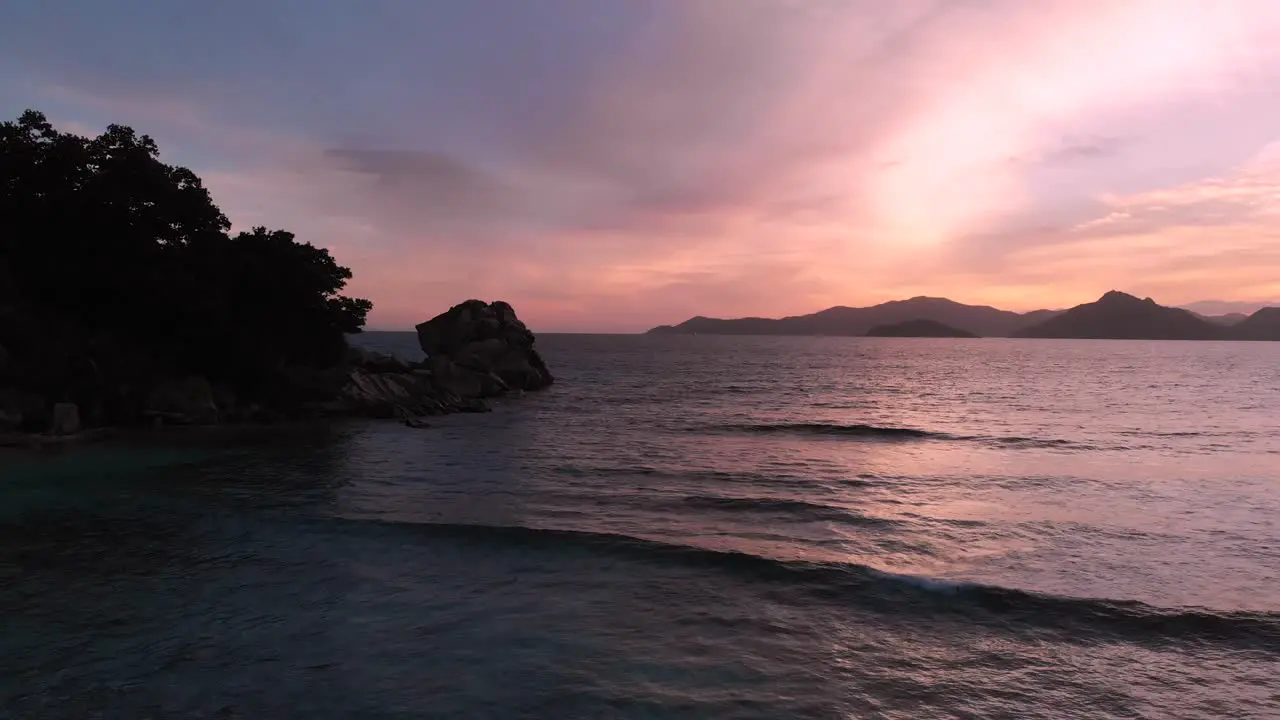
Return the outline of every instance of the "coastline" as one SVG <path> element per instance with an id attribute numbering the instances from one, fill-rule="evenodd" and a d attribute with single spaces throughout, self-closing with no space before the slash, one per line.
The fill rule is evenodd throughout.
<path id="1" fill-rule="evenodd" d="M 82 423 L 80 406 L 69 402 L 44 402 L 52 419 L 41 433 L 19 431 L 23 413 L 9 413 L 19 420 L 13 430 L 0 433 L 0 448 L 34 451 L 93 443 L 127 433 L 226 431 L 244 427 L 256 434 L 263 428 L 294 424 L 323 424 L 350 418 L 395 420 L 414 428 L 430 428 L 429 418 L 448 414 L 489 412 L 492 399 L 548 388 L 555 380 L 534 345 L 536 336 L 519 320 L 509 303 L 468 300 L 415 327 L 425 360 L 414 362 L 359 346 L 348 346 L 341 364 L 331 368 L 284 373 L 273 403 L 238 403 L 235 394 L 221 391 L 202 375 L 154 377 L 131 422 Z M 111 383 L 102 383 L 99 392 L 111 392 Z"/>

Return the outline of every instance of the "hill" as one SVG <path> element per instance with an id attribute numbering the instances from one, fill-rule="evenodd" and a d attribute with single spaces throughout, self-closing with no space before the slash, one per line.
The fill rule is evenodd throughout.
<path id="1" fill-rule="evenodd" d="M 876 337 L 909 337 L 932 338 L 977 338 L 976 334 L 963 330 L 957 329 L 935 321 L 926 319 L 917 319 L 899 323 L 880 325 L 872 328 L 867 332 L 867 336 Z"/>
<path id="2" fill-rule="evenodd" d="M 1159 305 L 1149 298 L 1142 299 L 1117 291 L 1110 291 L 1094 302 L 1078 306 L 1045 321 L 1016 332 L 1014 337 L 1037 338 L 1198 340 L 1232 339 L 1236 334 L 1236 329 L 1224 327 L 1204 319 L 1187 310 Z"/>
<path id="3" fill-rule="evenodd" d="M 1280 308 L 1274 307 L 1267 307 L 1259 310 L 1231 328 L 1231 332 L 1236 339 L 1247 340 L 1272 341 L 1280 341 Z"/>
<path id="4" fill-rule="evenodd" d="M 1057 311 L 1040 310 L 1027 313 L 1019 313 L 983 306 L 966 305 L 942 298 L 917 297 L 906 300 L 893 301 L 865 308 L 837 306 L 813 314 L 773 319 L 753 317 L 734 319 L 716 319 L 698 316 L 677 325 L 660 326 L 647 331 L 652 334 L 787 335 L 864 336 L 874 327 L 924 319 L 939 323 L 978 336 L 1006 337 L 1021 329 L 1053 317 Z"/>

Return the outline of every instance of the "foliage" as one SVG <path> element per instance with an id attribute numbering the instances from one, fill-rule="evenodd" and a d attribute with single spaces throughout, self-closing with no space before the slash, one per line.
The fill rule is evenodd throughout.
<path id="1" fill-rule="evenodd" d="M 345 349 L 344 333 L 360 332 L 372 303 L 340 295 L 352 272 L 336 263 L 327 250 L 296 241 L 290 232 L 261 228 L 230 235 L 231 224 L 192 171 L 160 162 L 155 141 L 117 124 L 93 139 L 57 131 L 40 112 L 26 111 L 16 121 L 0 123 L 0 343 L 42 380 L 43 391 L 68 394 L 86 366 L 101 374 L 176 372 L 196 373 L 239 387 L 262 387 L 286 367 L 325 367 L 336 363 Z"/>

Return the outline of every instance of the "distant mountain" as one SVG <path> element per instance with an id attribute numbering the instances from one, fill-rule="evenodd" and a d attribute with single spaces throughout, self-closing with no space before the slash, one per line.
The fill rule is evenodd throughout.
<path id="1" fill-rule="evenodd" d="M 1280 307 L 1267 307 L 1259 310 L 1231 328 L 1231 332 L 1237 339 L 1248 340 L 1280 341 Z"/>
<path id="2" fill-rule="evenodd" d="M 1232 339 L 1236 331 L 1208 321 L 1185 309 L 1167 307 L 1159 305 L 1149 298 L 1142 299 L 1117 291 L 1111 291 L 1102 296 L 1098 301 L 1078 306 L 1043 322 L 1016 332 L 1015 337 L 1040 338 L 1204 340 Z"/>
<path id="3" fill-rule="evenodd" d="M 1280 304 L 1280 298 L 1269 301 L 1233 301 L 1207 300 L 1193 302 L 1177 306 L 1196 313 L 1204 317 L 1217 317 L 1231 315 L 1240 315 L 1246 317 L 1260 309 L 1268 306 Z"/>
<path id="4" fill-rule="evenodd" d="M 1202 319 L 1221 326 L 1228 327 L 1237 325 L 1247 319 L 1249 315 L 1242 313 L 1230 313 L 1222 315 L 1206 315 L 1192 311 L 1193 314 Z"/>
<path id="5" fill-rule="evenodd" d="M 982 306 L 966 305 L 942 298 L 916 297 L 909 300 L 893 301 L 866 308 L 834 307 L 813 314 L 773 319 L 751 317 L 735 319 L 716 319 L 699 316 L 674 326 L 660 326 L 649 330 L 650 334 L 812 335 L 827 336 L 863 336 L 874 327 L 924 319 L 932 321 L 979 336 L 1006 337 L 1020 330 L 1055 316 L 1057 311 L 1041 310 L 1023 314 Z"/>
<path id="6" fill-rule="evenodd" d="M 976 334 L 963 330 L 957 329 L 935 321 L 926 319 L 916 319 L 899 323 L 880 325 L 872 328 L 867 332 L 867 336 L 876 337 L 908 337 L 931 338 L 977 338 Z"/>

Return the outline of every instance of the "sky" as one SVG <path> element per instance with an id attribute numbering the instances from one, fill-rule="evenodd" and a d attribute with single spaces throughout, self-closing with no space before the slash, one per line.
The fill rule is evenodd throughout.
<path id="1" fill-rule="evenodd" d="M 536 331 L 630 332 L 692 316 L 777 316 L 926 295 L 1017 310 L 1069 307 L 1117 289 L 1208 312 L 1247 311 L 1280 299 L 1280 7 L 1278 0 L 331 0 L 115 0 L 6 0 L 0 14 L 0 116 L 38 108 L 62 129 L 93 135 L 114 121 L 155 136 L 165 161 L 193 168 L 238 230 L 264 224 L 328 249 L 355 273 L 349 292 L 375 301 L 370 328 L 405 329 L 467 298 L 508 300 Z"/>

